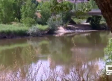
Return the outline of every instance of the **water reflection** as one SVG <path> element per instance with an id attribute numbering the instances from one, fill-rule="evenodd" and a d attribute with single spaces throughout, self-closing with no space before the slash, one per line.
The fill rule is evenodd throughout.
<path id="1" fill-rule="evenodd" d="M 47 37 L 39 38 L 19 39 L 3 40 L 0 41 L 0 80 L 5 81 L 51 81 L 101 81 L 102 78 L 101 77 L 102 71 L 100 70 L 104 69 L 105 63 L 103 59 L 104 57 L 104 48 L 106 47 L 108 40 L 109 33 L 107 32 L 93 32 L 89 33 L 71 36 L 55 37 L 51 36 Z"/>

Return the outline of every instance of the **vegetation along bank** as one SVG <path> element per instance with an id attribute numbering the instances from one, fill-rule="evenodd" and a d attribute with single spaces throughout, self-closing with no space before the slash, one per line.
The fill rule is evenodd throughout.
<path id="1" fill-rule="evenodd" d="M 98 9 L 97 5 L 96 4 L 93 0 L 87 1 L 89 2 L 80 3 L 74 4 L 76 3 L 71 3 L 70 1 L 66 1 L 60 2 L 56 0 L 47 1 L 29 0 L 18 0 L 20 1 L 12 0 L 1 0 L 0 3 L 0 38 L 14 38 L 18 37 L 35 36 L 42 36 L 48 34 L 52 34 L 56 33 L 57 30 L 59 34 L 63 32 L 61 31 L 65 31 L 62 33 L 71 33 L 76 31 L 77 30 L 107 30 L 107 28 L 105 20 L 102 16 L 95 15 L 91 16 L 85 14 L 93 9 Z M 73 13 L 70 12 L 72 11 Z M 86 21 L 86 25 L 85 23 Z M 87 24 L 88 23 L 90 24 Z M 80 26 L 81 25 L 83 26 Z M 59 32 L 60 31 L 62 32 Z"/>

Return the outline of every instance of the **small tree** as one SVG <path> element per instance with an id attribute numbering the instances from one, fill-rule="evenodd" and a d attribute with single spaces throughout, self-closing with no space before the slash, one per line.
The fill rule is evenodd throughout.
<path id="1" fill-rule="evenodd" d="M 31 1 L 32 0 L 27 0 L 23 5 L 21 10 L 22 20 L 23 24 L 27 25 L 25 26 L 30 26 L 34 24 L 35 24 L 36 16 L 35 17 L 36 8 L 36 4 Z"/>
<path id="2" fill-rule="evenodd" d="M 40 11 L 41 17 L 42 18 L 37 18 L 37 22 L 40 24 L 47 24 L 47 20 L 49 19 L 51 15 L 50 6 L 50 2 L 42 2 L 38 5 L 37 10 L 42 10 Z"/>

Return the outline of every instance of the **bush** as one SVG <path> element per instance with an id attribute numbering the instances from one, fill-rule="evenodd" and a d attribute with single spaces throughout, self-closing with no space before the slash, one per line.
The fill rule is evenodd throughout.
<path id="1" fill-rule="evenodd" d="M 50 6 L 50 2 L 42 2 L 44 3 L 40 3 L 37 8 L 37 10 L 41 10 L 40 15 L 41 13 L 41 18 L 37 18 L 37 23 L 40 24 L 44 25 L 47 24 L 47 20 L 49 19 L 51 15 Z"/>
<path id="2" fill-rule="evenodd" d="M 32 18 L 28 17 L 24 19 L 23 20 L 24 25 L 30 27 L 35 24 L 35 20 Z"/>
<path id="3" fill-rule="evenodd" d="M 41 35 L 41 31 L 35 26 L 33 27 L 31 27 L 28 31 L 27 33 L 31 36 L 40 36 Z"/>
<path id="4" fill-rule="evenodd" d="M 50 30 L 55 31 L 57 28 L 58 27 L 63 24 L 63 23 L 62 19 L 60 15 L 55 15 L 57 16 L 51 16 L 51 19 L 50 17 L 47 23 L 50 29 Z"/>

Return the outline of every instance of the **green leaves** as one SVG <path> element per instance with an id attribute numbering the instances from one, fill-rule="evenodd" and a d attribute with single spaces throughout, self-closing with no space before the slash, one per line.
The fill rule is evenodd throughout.
<path id="1" fill-rule="evenodd" d="M 42 2 L 44 3 L 40 3 L 37 8 L 37 10 L 40 10 L 41 18 L 37 18 L 37 22 L 40 24 L 47 24 L 47 20 L 49 19 L 51 15 L 50 6 L 50 2 Z"/>
<path id="2" fill-rule="evenodd" d="M 14 20 L 13 13 L 13 0 L 0 0 L 0 22 L 3 23 L 8 23 Z"/>
<path id="3" fill-rule="evenodd" d="M 104 53 L 105 51 L 105 58 L 106 64 L 112 64 L 112 39 L 109 39 L 109 44 L 108 42 L 107 48 L 106 46 Z"/>
<path id="4" fill-rule="evenodd" d="M 51 12 L 54 13 L 66 12 L 72 10 L 72 3 L 71 3 L 67 1 L 63 1 L 65 2 L 57 3 L 52 3 L 51 6 Z M 57 0 L 52 0 L 55 1 Z"/>
<path id="5" fill-rule="evenodd" d="M 89 2 L 81 3 L 79 3 L 75 4 L 75 16 L 78 16 L 85 15 L 85 13 L 89 12 L 92 8 L 92 2 L 90 0 Z"/>
<path id="6" fill-rule="evenodd" d="M 21 12 L 22 18 L 22 22 L 27 26 L 33 26 L 31 25 L 35 24 L 35 18 L 36 6 L 35 8 L 36 4 L 31 2 L 31 0 L 27 0 L 23 6 L 22 7 Z"/>
<path id="7" fill-rule="evenodd" d="M 52 17 L 48 19 L 47 23 L 50 28 L 50 30 L 54 31 L 53 32 L 61 25 L 62 25 L 63 22 L 60 15 L 55 15 L 57 16 L 50 16 Z"/>

